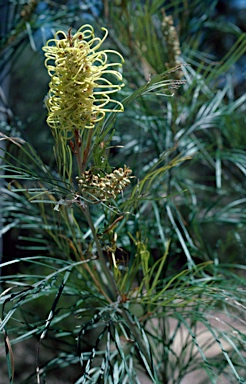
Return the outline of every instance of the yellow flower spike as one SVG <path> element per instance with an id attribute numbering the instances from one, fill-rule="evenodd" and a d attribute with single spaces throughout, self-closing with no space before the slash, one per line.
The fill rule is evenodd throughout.
<path id="1" fill-rule="evenodd" d="M 98 51 L 108 34 L 107 29 L 101 28 L 105 33 L 102 39 L 94 36 L 94 31 L 91 25 L 88 24 L 83 26 L 72 36 L 70 30 L 67 35 L 62 31 L 55 32 L 54 39 L 49 40 L 43 48 L 46 58 L 45 65 L 51 78 L 49 85 L 50 89 L 46 103 L 48 110 L 47 124 L 52 128 L 62 130 L 65 137 L 72 136 L 75 129 L 80 130 L 86 128 L 90 129 L 94 127 L 95 123 L 104 118 L 106 112 L 123 112 L 123 106 L 119 101 L 112 99 L 109 95 L 118 91 L 123 86 L 121 73 L 113 68 L 123 65 L 123 58 L 117 51 L 111 50 L 106 50 Z M 108 54 L 113 54 L 118 56 L 120 62 L 108 63 Z M 120 84 L 114 84 L 104 75 L 114 77 Z"/>

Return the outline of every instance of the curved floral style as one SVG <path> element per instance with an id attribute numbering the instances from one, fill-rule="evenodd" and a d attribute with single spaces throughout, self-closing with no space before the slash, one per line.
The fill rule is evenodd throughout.
<path id="1" fill-rule="evenodd" d="M 110 98 L 111 94 L 117 92 L 123 86 L 121 73 L 113 68 L 122 66 L 123 58 L 117 51 L 109 50 L 98 51 L 108 34 L 107 29 L 101 28 L 105 33 L 102 39 L 94 36 L 94 31 L 91 25 L 84 25 L 72 36 L 70 29 L 67 35 L 62 31 L 59 31 L 55 34 L 54 39 L 50 39 L 43 48 L 46 57 L 45 64 L 51 77 L 49 94 L 46 103 L 48 110 L 47 124 L 52 128 L 73 131 L 76 129 L 93 128 L 96 122 L 100 121 L 105 115 L 105 113 L 110 111 L 119 112 L 123 111 L 123 107 L 121 103 Z M 108 63 L 108 53 L 117 55 L 121 62 Z M 114 85 L 108 78 L 108 77 L 117 79 L 119 83 Z"/>

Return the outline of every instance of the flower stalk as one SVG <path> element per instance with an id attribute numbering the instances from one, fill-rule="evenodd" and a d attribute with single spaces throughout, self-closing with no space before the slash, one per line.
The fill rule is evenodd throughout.
<path id="1" fill-rule="evenodd" d="M 67 179 L 71 182 L 73 178 L 72 171 L 72 164 L 67 164 L 68 159 L 71 160 L 73 154 L 77 160 L 79 192 L 82 198 L 93 195 L 100 201 L 115 197 L 124 187 L 130 183 L 129 177 L 131 170 L 127 167 L 117 170 L 103 178 L 95 175 L 91 184 L 88 177 L 91 171 L 87 171 L 93 138 L 96 133 L 95 124 L 101 121 L 107 112 L 123 112 L 123 105 L 118 101 L 112 98 L 113 94 L 120 90 L 123 85 L 121 73 L 117 69 L 123 64 L 123 58 L 117 51 L 100 49 L 108 34 L 107 29 L 103 28 L 104 34 L 103 38 L 95 37 L 93 27 L 87 24 L 83 26 L 73 35 L 70 28 L 67 34 L 61 30 L 54 34 L 54 38 L 49 40 L 43 48 L 45 55 L 45 65 L 51 78 L 49 85 L 49 92 L 46 101 L 48 112 L 47 122 L 53 132 L 56 143 L 55 154 L 59 162 L 59 171 L 63 179 Z M 107 286 L 105 298 L 110 301 L 115 301 L 118 294 L 115 281 L 106 263 L 100 242 L 97 235 L 88 204 L 78 205 L 83 212 L 93 237 L 101 267 L 107 280 Z M 115 62 L 109 62 L 108 56 L 116 57 Z M 96 178 L 100 182 L 96 185 L 92 185 Z"/>

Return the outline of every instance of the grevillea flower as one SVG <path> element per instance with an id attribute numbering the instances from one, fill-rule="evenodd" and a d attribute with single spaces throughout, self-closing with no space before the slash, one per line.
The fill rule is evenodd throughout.
<path id="1" fill-rule="evenodd" d="M 111 50 L 98 50 L 108 35 L 108 31 L 104 28 L 101 29 L 105 32 L 103 39 L 95 37 L 93 28 L 89 25 L 84 25 L 72 36 L 70 30 L 67 35 L 63 31 L 59 31 L 55 34 L 54 39 L 49 40 L 43 48 L 46 58 L 45 62 L 48 72 L 51 77 L 49 94 L 46 103 L 48 110 L 47 124 L 52 128 L 73 132 L 75 129 L 80 130 L 86 128 L 93 128 L 96 122 L 100 121 L 104 117 L 106 112 L 112 111 L 117 112 L 123 111 L 123 107 L 121 103 L 110 98 L 111 94 L 115 93 L 123 86 L 121 73 L 113 68 L 122 66 L 123 58 L 118 52 Z M 120 59 L 113 63 L 108 63 L 108 54 L 114 54 Z M 113 78 L 117 80 L 117 84 L 110 82 Z"/>

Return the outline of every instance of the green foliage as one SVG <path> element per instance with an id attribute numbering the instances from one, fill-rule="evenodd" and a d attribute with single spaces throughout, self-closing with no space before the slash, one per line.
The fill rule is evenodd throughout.
<path id="1" fill-rule="evenodd" d="M 198 372 L 197 383 L 212 382 L 245 383 L 245 378 L 245 225 L 245 137 L 241 129 L 245 124 L 245 95 L 237 96 L 233 81 L 233 66 L 246 51 L 245 35 L 235 26 L 216 19 L 214 13 L 216 1 L 140 1 L 104 2 L 104 13 L 94 19 L 95 30 L 105 25 L 109 30 L 109 48 L 119 50 L 124 57 L 124 87 L 117 96 L 126 109 L 121 115 L 109 114 L 91 130 L 84 131 L 81 148 L 74 136 L 74 145 L 61 139 L 57 130 L 52 139 L 46 128 L 49 146 L 43 153 L 37 141 L 29 142 L 29 122 L 25 121 L 26 131 L 16 115 L 9 124 L 4 123 L 0 139 L 6 141 L 6 152 L 2 155 L 1 178 L 6 181 L 1 190 L 4 223 L 2 230 L 6 244 L 1 277 L 2 291 L 0 298 L 2 310 L 0 327 L 5 345 L 9 382 L 14 383 L 14 371 L 20 372 L 11 346 L 30 339 L 36 349 L 36 369 L 25 373 L 21 383 L 47 382 L 57 368 L 61 373 L 74 367 L 67 383 L 180 383 L 191 374 Z M 107 175 L 125 165 L 133 170 L 131 184 L 114 199 L 101 199 L 94 195 L 81 193 L 75 177 L 81 174 L 81 162 L 77 151 L 80 147 L 85 160 L 83 167 L 94 174 Z M 24 9 L 27 14 L 15 18 L 12 30 L 3 42 L 1 55 L 6 62 L 17 59 L 27 36 L 34 45 L 33 33 L 40 27 L 41 21 L 34 7 Z M 75 15 L 79 8 L 54 2 L 45 12 L 44 27 L 52 23 L 52 28 L 67 31 L 71 25 L 77 26 Z M 214 53 L 211 35 L 217 27 L 234 38 L 229 52 Z M 13 254 L 6 252 L 14 238 L 17 244 Z M 23 7 L 13 2 L 13 9 L 16 17 Z M 57 158 L 53 160 L 52 145 Z"/>

